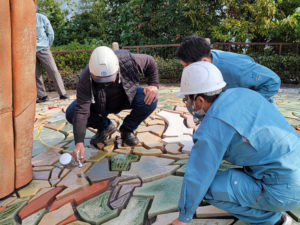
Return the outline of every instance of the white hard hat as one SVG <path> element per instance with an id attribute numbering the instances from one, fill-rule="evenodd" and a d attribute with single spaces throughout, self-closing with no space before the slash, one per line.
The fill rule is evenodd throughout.
<path id="1" fill-rule="evenodd" d="M 211 63 L 202 61 L 200 61 L 191 64 L 184 68 L 181 79 L 180 91 L 178 94 L 179 97 L 183 98 L 185 95 L 202 94 L 212 95 L 212 93 L 216 94 L 221 92 L 222 88 L 226 86 L 226 84 L 223 79 L 223 77 L 219 69 Z"/>
<path id="2" fill-rule="evenodd" d="M 95 81 L 100 83 L 113 82 L 116 78 L 117 73 L 118 75 L 119 69 L 119 62 L 118 58 L 114 52 L 113 50 L 108 47 L 104 46 L 100 46 L 95 49 L 94 50 L 91 55 L 89 63 L 89 69 L 91 74 L 94 75 L 93 78 Z"/>

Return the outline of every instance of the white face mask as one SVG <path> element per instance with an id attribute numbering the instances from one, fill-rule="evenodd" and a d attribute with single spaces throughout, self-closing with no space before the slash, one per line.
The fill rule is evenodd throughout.
<path id="1" fill-rule="evenodd" d="M 187 108 L 190 113 L 195 117 L 193 118 L 197 120 L 195 121 L 199 120 L 197 121 L 202 121 L 206 113 L 205 112 L 203 109 L 203 107 L 197 111 L 195 111 L 196 106 L 195 105 L 195 100 L 193 105 L 192 106 L 190 98 L 188 98 L 188 106 Z"/>

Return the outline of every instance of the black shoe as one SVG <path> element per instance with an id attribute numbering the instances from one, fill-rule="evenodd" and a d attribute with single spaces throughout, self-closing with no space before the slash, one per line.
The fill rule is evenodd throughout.
<path id="1" fill-rule="evenodd" d="M 38 98 L 36 101 L 36 103 L 40 103 L 45 102 L 49 100 L 48 96 L 43 96 L 45 97 Z"/>
<path id="2" fill-rule="evenodd" d="M 91 138 L 90 144 L 95 146 L 96 147 L 97 147 L 97 143 L 103 142 L 101 143 L 103 143 L 108 136 L 114 133 L 117 129 L 113 123 L 111 122 L 109 126 L 106 129 L 102 130 L 99 131 L 98 129 L 97 133 Z"/>
<path id="3" fill-rule="evenodd" d="M 134 133 L 128 130 L 126 130 L 122 125 L 120 129 L 121 134 L 121 138 L 126 145 L 130 146 L 134 146 L 138 144 L 139 142 L 139 140 Z"/>
<path id="4" fill-rule="evenodd" d="M 67 99 L 69 99 L 69 96 L 65 94 L 66 95 L 60 95 L 60 99 L 62 100 Z"/>

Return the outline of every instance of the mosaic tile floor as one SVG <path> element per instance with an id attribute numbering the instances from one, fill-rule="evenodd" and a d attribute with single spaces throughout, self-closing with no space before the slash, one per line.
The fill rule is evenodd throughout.
<path id="1" fill-rule="evenodd" d="M 120 137 L 120 133 L 116 132 L 97 148 L 90 145 L 90 139 L 94 134 L 95 130 L 88 128 L 84 144 L 86 148 L 86 162 L 81 169 L 73 166 L 63 167 L 59 162 L 60 155 L 66 152 L 72 153 L 74 146 L 72 126 L 67 122 L 64 115 L 65 110 L 75 96 L 75 91 L 69 91 L 70 100 L 58 100 L 55 93 L 49 93 L 50 101 L 36 105 L 36 120 L 34 126 L 34 134 L 32 158 L 33 170 L 33 181 L 29 184 L 4 199 L 0 199 L 0 224 L 74 224 L 102 224 L 119 225 L 127 224 L 148 225 L 152 224 L 159 225 L 169 224 L 178 216 L 177 209 L 177 203 L 188 157 L 192 143 L 190 131 L 196 128 L 181 100 L 175 96 L 179 89 L 179 85 L 162 85 L 159 90 L 159 101 L 157 110 L 148 118 L 144 121 L 136 131 L 140 140 L 140 145 L 133 147 L 123 146 Z M 295 128 L 300 126 L 300 96 L 298 89 L 284 88 L 275 96 L 278 109 Z M 225 212 L 207 205 L 203 204 L 197 210 L 192 224 L 206 225 L 221 224 L 245 224 Z M 116 115 L 108 116 L 119 126 L 130 111 L 126 110 Z M 294 224 L 300 224 L 300 209 L 288 213 L 295 219 Z M 224 170 L 235 167 L 223 161 L 220 170 Z M 180 123 L 180 129 L 174 129 L 173 119 Z M 172 113 L 171 119 L 164 118 L 168 113 Z M 183 121 L 183 117 L 187 119 Z"/>

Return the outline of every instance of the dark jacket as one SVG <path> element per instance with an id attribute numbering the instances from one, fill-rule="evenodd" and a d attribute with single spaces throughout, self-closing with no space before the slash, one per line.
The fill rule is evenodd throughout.
<path id="1" fill-rule="evenodd" d="M 137 88 L 139 84 L 139 74 L 143 74 L 148 79 L 147 84 L 158 87 L 159 84 L 158 71 L 156 63 L 152 56 L 147 55 L 143 54 L 133 54 L 124 51 L 115 52 L 118 57 L 120 68 L 119 80 L 114 82 L 120 82 L 123 87 L 128 99 L 130 105 L 136 93 Z M 73 127 L 75 143 L 83 142 L 85 135 L 86 127 L 90 111 L 91 104 L 94 103 L 94 94 L 92 78 L 91 78 L 88 65 L 80 75 L 79 81 L 77 85 L 77 100 L 74 118 L 73 123 Z"/>

